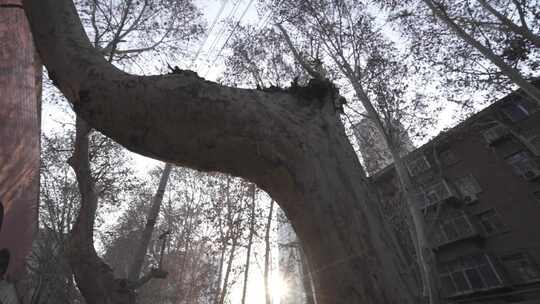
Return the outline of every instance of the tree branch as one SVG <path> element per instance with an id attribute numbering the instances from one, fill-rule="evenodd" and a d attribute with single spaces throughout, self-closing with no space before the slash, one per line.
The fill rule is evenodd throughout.
<path id="1" fill-rule="evenodd" d="M 281 24 L 276 24 L 276 26 L 281 32 L 289 48 L 298 62 L 306 71 L 311 76 L 316 79 L 318 79 L 322 80 L 323 76 L 321 75 L 312 68 L 298 52 L 296 48 L 294 46 L 287 32 L 283 27 Z"/>
<path id="2" fill-rule="evenodd" d="M 523 26 L 519 26 L 510 19 L 505 16 L 498 11 L 485 0 L 478 0 L 482 7 L 483 7 L 498 19 L 502 24 L 506 26 L 512 31 L 516 33 L 521 35 L 533 43 L 536 47 L 540 47 L 540 36 L 536 35 L 530 31 L 527 26 L 523 11 L 520 5 L 515 1 L 513 1 L 518 11 L 522 25 Z"/>
<path id="3" fill-rule="evenodd" d="M 268 172 L 280 167 L 292 165 L 294 160 L 282 156 L 293 152 L 300 158 L 302 151 L 289 151 L 295 145 L 290 142 L 303 137 L 297 125 L 317 123 L 312 109 L 303 100 L 285 92 L 267 92 L 226 87 L 197 77 L 195 73 L 186 73 L 146 77 L 130 75 L 119 70 L 107 62 L 90 44 L 81 25 L 72 2 L 68 0 L 25 0 L 25 6 L 40 54 L 48 69 L 50 77 L 74 106 L 75 111 L 94 127 L 132 151 L 165 161 L 206 171 L 222 171 L 247 178 L 258 179 L 257 184 L 266 182 L 260 178 L 260 172 Z M 320 111 L 334 112 L 333 105 L 329 104 Z"/>
<path id="4" fill-rule="evenodd" d="M 482 44 L 468 33 L 461 27 L 449 16 L 444 7 L 444 6 L 437 2 L 432 0 L 422 0 L 431 10 L 433 14 L 445 24 L 460 38 L 480 53 L 487 59 L 501 70 L 501 72 L 514 82 L 518 86 L 533 100 L 540 105 L 540 89 L 530 83 L 525 79 L 523 77 L 518 70 L 508 65 L 501 57 L 496 55 L 493 51 Z"/>

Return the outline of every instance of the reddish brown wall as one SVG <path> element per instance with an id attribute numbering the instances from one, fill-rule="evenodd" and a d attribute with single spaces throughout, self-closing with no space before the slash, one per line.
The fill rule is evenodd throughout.
<path id="1" fill-rule="evenodd" d="M 0 199 L 3 203 L 5 210 L 4 220 L 0 234 L 0 248 L 9 248 L 12 258 L 8 272 L 9 278 L 16 279 L 23 275 L 24 265 L 24 258 L 28 253 L 31 245 L 32 237 L 37 226 L 37 207 L 39 188 L 39 135 L 40 131 L 39 118 L 39 90 L 40 84 L 37 80 L 41 73 L 26 18 L 23 9 L 15 6 L 21 4 L 19 0 L 0 0 Z"/>

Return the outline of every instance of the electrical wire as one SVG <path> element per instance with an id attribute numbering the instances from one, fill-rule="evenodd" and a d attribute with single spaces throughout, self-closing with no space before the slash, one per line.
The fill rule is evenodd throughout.
<path id="1" fill-rule="evenodd" d="M 242 20 L 251 6 L 253 4 L 254 0 L 250 0 L 250 1 L 247 6 L 242 13 L 242 14 L 239 19 L 235 24 L 229 35 L 222 46 L 212 62 L 209 64 L 209 68 L 205 74 L 204 77 L 206 77 L 211 70 L 211 68 L 216 62 L 227 45 L 230 39 L 240 24 Z"/>
<path id="2" fill-rule="evenodd" d="M 224 22 L 217 34 L 214 38 L 207 51 L 206 56 L 211 59 L 213 53 L 216 51 L 219 41 L 221 41 L 226 32 L 227 25 Z M 233 20 L 236 18 L 234 18 L 240 6 L 241 1 L 237 1 L 234 5 L 229 14 L 225 19 L 226 20 Z"/>
<path id="3" fill-rule="evenodd" d="M 215 27 L 229 0 L 225 0 L 224 2 L 223 0 L 221 7 L 220 7 L 218 12 L 214 18 L 208 31 L 204 39 L 191 61 L 189 68 L 191 68 L 196 60 L 198 59 L 198 57 L 207 41 L 210 35 L 213 31 Z"/>

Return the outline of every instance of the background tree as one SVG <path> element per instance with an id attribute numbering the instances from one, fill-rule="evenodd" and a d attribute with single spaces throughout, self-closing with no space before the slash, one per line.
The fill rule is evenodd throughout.
<path id="1" fill-rule="evenodd" d="M 538 39 L 540 31 L 538 20 L 538 6 L 536 1 L 514 1 L 510 0 L 494 1 L 441 1 L 423 0 L 398 2 L 388 1 L 392 12 L 392 20 L 396 21 L 399 32 L 409 39 L 409 47 L 417 60 L 433 67 L 442 81 L 437 89 L 449 93 L 449 98 L 464 103 L 480 100 L 494 100 L 518 86 L 533 100 L 540 102 L 540 90 L 528 82 L 538 76 L 539 56 L 539 49 Z M 481 98 L 470 98 L 466 96 L 478 96 L 480 92 L 484 92 Z"/>
<path id="2" fill-rule="evenodd" d="M 128 1 L 78 1 L 77 3 L 81 9 L 81 15 L 87 26 L 93 30 L 94 45 L 112 62 L 132 60 L 145 52 L 175 51 L 182 45 L 178 42 L 186 42 L 200 34 L 202 30 L 200 15 L 190 1 Z M 82 187 L 87 189 L 91 188 L 84 198 L 87 202 L 85 212 L 80 218 L 88 224 L 93 221 L 92 217 L 96 216 L 97 201 L 106 201 L 112 198 L 118 204 L 119 200 L 128 198 L 126 196 L 117 198 L 119 191 L 116 182 L 122 182 L 122 178 L 116 174 L 110 180 L 106 175 L 107 168 L 103 167 L 99 161 L 96 162 L 93 156 L 78 155 L 82 160 L 82 165 L 74 168 L 83 168 L 82 172 L 77 172 L 81 181 L 86 182 Z M 124 159 L 111 156 L 103 162 L 108 165 L 115 165 L 119 168 L 124 168 L 116 162 Z M 133 38 L 144 38 L 143 47 L 133 48 L 136 44 Z M 86 140 L 87 134 L 80 139 L 82 154 L 85 153 Z M 97 170 L 90 172 L 84 168 L 91 166 L 84 161 L 87 157 L 92 164 L 92 168 L 98 166 Z M 86 246 L 92 243 L 92 239 L 78 243 Z M 143 240 L 139 251 L 145 251 L 146 247 Z M 155 277 L 157 272 L 151 271 L 147 273 Z M 87 232 L 93 230 L 90 226 L 85 228 Z M 178 12 L 179 6 L 182 6 L 182 12 Z M 88 249 L 87 253 L 92 255 L 92 250 Z M 93 292 L 86 289 L 86 295 Z M 148 228 L 146 235 L 152 232 Z M 92 237 L 92 233 L 83 234 Z M 133 273 L 137 273 L 135 264 Z M 103 183 L 95 182 L 104 179 Z M 133 172 L 123 172 L 128 175 Z M 144 252 L 138 255 L 144 257 Z M 167 16 L 166 22 L 162 20 Z M 112 284 L 109 288 L 117 285 Z M 117 284 L 125 284 L 121 282 Z"/>
<path id="3" fill-rule="evenodd" d="M 126 0 L 103 1 L 99 0 L 76 0 L 75 2 L 81 15 L 81 20 L 87 30 L 93 45 L 110 61 L 121 65 L 125 68 L 134 67 L 133 63 L 139 63 L 138 59 L 142 60 L 163 55 L 173 61 L 177 61 L 185 55 L 185 51 L 192 40 L 195 41 L 204 31 L 201 14 L 194 4 L 192 0 L 144 0 L 140 1 Z M 138 70 L 145 72 L 147 68 Z"/>
<path id="4" fill-rule="evenodd" d="M 72 228 L 80 205 L 80 200 L 74 175 L 68 166 L 67 162 L 73 150 L 73 129 L 68 125 L 65 129 L 42 137 L 41 169 L 40 178 L 41 187 L 39 221 L 39 231 L 28 262 L 29 275 L 27 279 L 30 292 L 24 297 L 32 303 L 69 303 L 82 300 L 76 286 L 64 251 L 69 232 Z M 90 138 L 89 153 L 98 194 L 101 199 L 101 207 L 106 210 L 113 210 L 140 185 L 140 181 L 135 177 L 124 149 L 109 139 L 95 132 Z M 104 221 L 103 213 L 98 216 L 98 229 Z"/>
<path id="5" fill-rule="evenodd" d="M 163 200 L 165 189 L 167 185 L 171 171 L 174 167 L 170 164 L 165 164 L 160 177 L 157 189 L 151 201 L 151 205 L 147 213 L 146 223 L 140 237 L 140 241 L 136 248 L 132 263 L 128 275 L 128 279 L 134 281 L 138 280 L 140 276 L 142 265 L 143 265 L 148 248 L 158 217 Z"/>
<path id="6" fill-rule="evenodd" d="M 217 270 L 213 260 L 214 249 L 210 241 L 204 221 L 204 206 L 209 200 L 206 187 L 209 178 L 194 171 L 178 169 L 171 176 L 170 184 L 164 195 L 165 199 L 163 208 L 156 226 L 156 232 L 150 240 L 148 253 L 142 268 L 142 273 L 147 273 L 153 268 L 159 268 L 161 264 L 169 273 L 167 280 L 151 281 L 140 288 L 138 297 L 140 301 L 152 301 L 158 303 L 167 303 L 172 300 L 181 303 L 206 302 L 214 295 L 217 278 Z M 145 190 L 133 203 L 115 226 L 111 228 L 111 234 L 107 241 L 105 259 L 113 267 L 116 276 L 121 277 L 127 276 L 131 263 L 130 254 L 132 249 L 139 242 L 140 234 L 145 228 L 146 219 L 140 215 L 148 213 L 152 205 L 149 199 L 151 191 Z M 154 180 L 159 179 L 162 170 L 155 170 L 152 175 Z M 168 239 L 158 238 L 164 232 L 170 232 Z M 151 187 L 157 187 L 155 181 Z"/>

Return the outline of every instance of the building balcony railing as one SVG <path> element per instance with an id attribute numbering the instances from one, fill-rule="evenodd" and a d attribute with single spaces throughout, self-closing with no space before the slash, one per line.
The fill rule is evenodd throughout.
<path id="1" fill-rule="evenodd" d="M 460 196 L 446 181 L 442 180 L 441 181 L 432 185 L 421 191 L 417 195 L 417 202 L 422 210 L 436 205 L 445 202 L 450 203 L 454 203 L 460 201 Z"/>
<path id="2" fill-rule="evenodd" d="M 454 297 L 479 292 L 500 288 L 505 286 L 502 273 L 493 261 L 492 257 L 483 253 L 474 255 L 464 256 L 445 264 L 440 265 L 440 277 L 441 283 L 447 297 Z"/>
<path id="3" fill-rule="evenodd" d="M 486 142 L 490 145 L 495 145 L 501 141 L 507 138 L 510 134 L 510 133 L 507 127 L 503 125 L 497 125 L 495 126 L 490 128 L 483 132 L 483 136 Z"/>
<path id="4" fill-rule="evenodd" d="M 464 213 L 447 219 L 442 219 L 438 225 L 434 228 L 435 230 L 433 234 L 432 243 L 434 248 L 438 248 L 461 240 L 473 238 L 482 236 L 480 232 L 472 222 L 470 218 Z"/>

